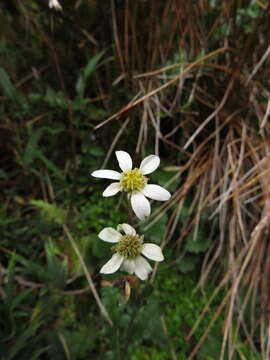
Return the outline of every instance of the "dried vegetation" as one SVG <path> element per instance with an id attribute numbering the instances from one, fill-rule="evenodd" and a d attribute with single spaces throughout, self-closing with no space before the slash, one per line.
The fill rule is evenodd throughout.
<path id="1" fill-rule="evenodd" d="M 224 336 L 221 359 L 223 359 L 227 347 L 229 360 L 238 349 L 235 340 L 238 334 L 249 342 L 250 346 L 258 350 L 264 359 L 268 359 L 270 346 L 269 327 L 270 268 L 269 261 L 270 252 L 269 239 L 270 205 L 269 199 L 270 179 L 269 117 L 270 111 L 269 88 L 269 26 L 270 14 L 268 4 L 258 1 L 221 1 L 219 5 L 213 6 L 214 2 L 206 1 L 191 2 L 172 0 L 166 2 L 148 1 L 147 9 L 137 2 L 135 8 L 128 0 L 122 13 L 116 13 L 113 6 L 112 19 L 116 51 L 121 67 L 121 81 L 131 81 L 138 94 L 135 100 L 117 112 L 108 121 L 120 116 L 128 116 L 129 108 L 139 107 L 141 114 L 140 129 L 138 134 L 137 149 L 144 149 L 151 126 L 155 132 L 156 152 L 162 143 L 166 145 L 167 151 L 180 160 L 181 166 L 167 169 L 177 171 L 176 176 L 182 177 L 182 184 L 166 209 L 173 208 L 168 228 L 167 242 L 186 197 L 193 194 L 192 215 L 188 219 L 175 246 L 180 249 L 188 232 L 198 229 L 202 214 L 206 212 L 219 228 L 218 236 L 212 236 L 212 245 L 205 257 L 201 272 L 200 287 L 214 277 L 218 285 L 212 299 L 221 291 L 225 295 L 218 311 L 225 313 Z M 191 359 L 199 349 L 200 341 L 190 356 Z M 138 20 L 141 16 L 147 19 L 147 24 Z"/>

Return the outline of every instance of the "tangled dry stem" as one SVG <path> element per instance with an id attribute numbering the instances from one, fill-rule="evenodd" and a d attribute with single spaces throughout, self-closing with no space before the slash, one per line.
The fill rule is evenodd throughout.
<path id="1" fill-rule="evenodd" d="M 252 22 L 252 33 L 245 33 L 236 23 L 237 9 L 232 2 L 222 1 L 219 14 L 212 26 L 202 28 L 204 14 L 209 10 L 209 1 L 200 1 L 197 5 L 187 2 L 172 0 L 162 7 L 160 3 L 149 1 L 149 35 L 146 41 L 147 47 L 145 53 L 138 37 L 133 36 L 138 26 L 134 10 L 128 0 L 122 17 L 114 11 L 114 42 L 121 44 L 121 33 L 125 32 L 122 46 L 117 46 L 117 53 L 121 61 L 123 74 L 135 74 L 132 85 L 142 95 L 132 103 L 118 111 L 101 126 L 113 120 L 139 105 L 142 113 L 137 145 L 137 150 L 144 150 L 149 134 L 149 127 L 154 128 L 156 152 L 162 142 L 167 149 L 180 152 L 181 166 L 173 168 L 184 181 L 169 204 L 164 204 L 157 212 L 153 222 L 157 221 L 165 210 L 172 209 L 167 235 L 163 245 L 172 238 L 184 200 L 192 193 L 194 197 L 189 217 L 185 222 L 175 246 L 180 252 L 186 235 L 193 229 L 198 230 L 203 212 L 218 223 L 219 237 L 212 239 L 212 245 L 204 259 L 199 286 L 203 286 L 210 277 L 216 279 L 217 290 L 210 301 L 209 306 L 218 294 L 226 292 L 214 319 L 221 313 L 225 313 L 224 336 L 220 359 L 224 358 L 226 349 L 229 359 L 239 350 L 235 341 L 236 333 L 267 359 L 269 351 L 269 323 L 270 269 L 269 222 L 270 210 L 269 197 L 270 181 L 269 124 L 267 120 L 270 110 L 269 99 L 269 72 L 266 65 L 269 48 L 267 41 L 267 23 L 269 15 L 262 6 L 262 15 Z M 234 33 L 218 40 L 214 49 L 220 49 L 219 56 L 213 57 L 209 45 L 215 30 L 223 23 L 234 23 Z M 172 65 L 166 65 L 176 47 L 182 55 L 182 61 Z M 162 26 L 169 26 L 169 40 L 162 40 Z M 191 354 L 190 359 L 194 357 L 206 335 L 208 330 Z M 207 54 L 202 61 L 195 60 L 203 53 Z M 167 22 L 172 14 L 174 19 L 170 26 Z M 259 318 L 255 316 L 255 308 L 261 312 Z M 161 112 L 167 116 L 166 120 L 160 118 Z M 259 346 L 257 333 L 262 333 Z M 251 312 L 251 321 L 245 320 Z M 187 111 L 184 105 L 191 102 Z"/>

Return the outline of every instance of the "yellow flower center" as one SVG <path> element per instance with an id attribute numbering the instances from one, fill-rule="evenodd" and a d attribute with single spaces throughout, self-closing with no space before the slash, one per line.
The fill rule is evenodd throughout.
<path id="1" fill-rule="evenodd" d="M 148 181 L 148 178 L 144 176 L 142 172 L 138 169 L 137 168 L 130 170 L 126 171 L 121 174 L 120 183 L 122 190 L 122 191 L 129 192 L 133 192 L 140 191 L 144 188 Z"/>
<path id="2" fill-rule="evenodd" d="M 143 240 L 143 236 L 135 235 L 123 235 L 119 241 L 114 248 L 114 251 L 125 258 L 126 259 L 132 259 L 138 256 L 140 253 L 142 249 Z"/>

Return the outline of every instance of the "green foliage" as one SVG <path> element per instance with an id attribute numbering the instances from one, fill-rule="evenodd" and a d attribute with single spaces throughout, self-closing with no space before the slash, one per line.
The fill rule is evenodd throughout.
<path id="1" fill-rule="evenodd" d="M 47 271 L 48 277 L 54 287 L 61 289 L 65 287 L 68 279 L 68 272 L 67 259 L 66 259 L 62 262 L 55 256 L 59 253 L 57 249 L 52 242 L 53 241 L 49 241 L 49 242 L 45 244 L 45 248 L 47 263 Z"/>
<path id="2" fill-rule="evenodd" d="M 30 204 L 36 207 L 41 211 L 44 218 L 45 218 L 46 222 L 54 222 L 60 225 L 62 225 L 63 224 L 66 217 L 66 212 L 62 209 L 53 204 L 51 204 L 41 200 L 32 200 L 31 199 Z"/>
<path id="3" fill-rule="evenodd" d="M 185 359 L 192 348 L 192 344 L 203 334 L 215 311 L 215 306 L 206 316 L 189 344 L 184 339 L 199 316 L 212 292 L 210 285 L 205 294 L 194 292 L 196 281 L 194 274 L 187 276 L 181 274 L 177 265 L 170 265 L 168 254 L 166 264 L 161 264 L 153 286 L 148 283 L 142 283 L 138 289 L 133 289 L 130 300 L 126 303 L 122 298 L 118 289 L 104 286 L 101 290 L 102 300 L 115 324 L 113 328 L 100 318 L 95 301 L 89 292 L 81 296 L 65 293 L 69 288 L 70 274 L 76 268 L 73 256 L 66 258 L 69 251 L 56 241 L 49 240 L 44 244 L 45 258 L 45 267 L 18 255 L 11 256 L 7 270 L 7 279 L 3 288 L 6 299 L 0 307 L 2 327 L 1 344 L 7 355 L 7 359 L 26 359 L 25 354 L 31 353 L 31 360 L 45 355 L 52 359 L 63 360 L 68 356 L 72 359 L 82 360 L 94 356 L 99 360 L 123 358 L 134 360 L 151 359 L 163 359 L 174 354 L 180 359 Z M 92 196 L 93 205 L 85 204 L 81 216 L 74 221 L 73 235 L 80 240 L 92 227 L 96 231 L 103 226 L 100 222 L 108 209 L 101 201 L 96 201 L 97 194 Z M 216 359 L 220 349 L 221 337 L 216 335 L 221 332 L 222 323 L 220 318 L 215 325 L 198 355 L 200 359 Z M 88 246 L 89 251 L 83 251 L 83 242 L 78 241 L 78 245 L 87 259 L 87 252 L 91 252 L 91 265 L 100 258 L 104 264 L 104 254 L 92 251 L 94 244 L 101 244 L 101 249 L 107 249 L 94 235 Z M 41 288 L 27 288 L 20 290 L 16 273 L 41 283 Z M 75 283 L 75 288 L 87 286 L 84 277 L 79 276 Z M 113 223 L 118 215 L 109 212 Z M 241 351 L 246 354 L 247 348 L 243 345 Z M 68 265 L 71 260 L 73 264 L 72 270 Z M 89 222 L 89 211 L 91 219 L 96 221 Z M 106 276 L 110 280 L 116 277 Z M 39 208 L 43 211 L 43 203 Z"/>
<path id="4" fill-rule="evenodd" d="M 98 239 L 97 234 L 106 226 L 114 227 L 127 219 L 125 201 L 101 197 L 106 184 L 89 177 L 91 171 L 100 168 L 111 144 L 134 151 L 137 141 L 137 129 L 141 114 L 135 106 L 128 116 L 134 118 L 118 139 L 122 116 L 110 127 L 95 131 L 97 125 L 139 94 L 138 89 L 144 91 L 144 82 L 137 83 L 136 72 L 144 72 L 146 63 L 152 65 L 150 70 L 177 63 L 190 63 L 205 55 L 208 50 L 224 46 L 224 40 L 233 51 L 226 53 L 231 63 L 237 62 L 231 53 L 238 53 L 233 41 L 235 27 L 241 30 L 242 38 L 252 33 L 266 13 L 258 0 L 235 4 L 235 21 L 225 22 L 222 13 L 227 11 L 225 2 L 210 0 L 200 27 L 201 35 L 184 30 L 182 43 L 170 49 L 166 20 L 159 29 L 166 40 L 166 51 L 161 47 L 154 57 L 159 58 L 158 53 L 163 54 L 166 63 L 156 63 L 139 48 L 141 39 L 145 50 L 144 25 L 142 34 L 137 34 L 129 11 L 125 33 L 121 33 L 121 20 L 125 11 L 124 2 L 117 2 L 115 18 L 119 24 L 119 45 L 125 56 L 119 63 L 119 47 L 106 42 L 102 36 L 108 32 L 108 9 L 105 5 L 104 22 L 96 15 L 101 5 L 94 1 L 77 1 L 74 10 L 72 1 L 65 1 L 65 11 L 57 13 L 49 10 L 46 1 L 4 1 L 1 9 L 0 70 L 0 105 L 3 165 L 0 170 L 1 191 L 0 222 L 0 360 L 24 360 L 47 359 L 57 360 L 116 359 L 185 359 L 205 330 L 215 312 L 218 303 L 214 304 L 189 343 L 185 338 L 214 290 L 211 284 L 207 287 L 204 294 L 194 291 L 202 257 L 212 244 L 207 231 L 209 220 L 202 218 L 196 233 L 191 230 L 179 252 L 175 255 L 175 242 L 183 226 L 190 220 L 192 198 L 185 201 L 171 241 L 165 249 L 166 262 L 160 265 L 153 285 L 142 283 L 138 289 L 133 289 L 129 302 L 124 302 L 117 288 L 101 286 L 100 268 L 111 255 L 111 248 Z M 159 109 L 161 121 L 160 133 L 166 142 L 160 142 L 160 153 L 164 158 L 160 168 L 151 175 L 151 180 L 173 192 L 180 188 L 178 174 L 162 169 L 170 163 L 179 165 L 185 152 L 172 151 L 168 144 L 175 135 L 178 148 L 182 148 L 184 136 L 196 123 L 196 114 L 205 115 L 198 106 L 198 98 L 205 92 L 211 109 L 219 103 L 202 79 L 212 72 L 216 83 L 222 88 L 222 74 L 215 76 L 215 68 L 201 63 L 198 82 L 193 76 L 193 70 L 181 80 L 174 106 L 167 112 L 173 93 L 169 90 L 169 96 Z M 68 226 L 114 324 L 112 329 L 102 318 L 84 275 L 80 262 L 63 231 L 63 225 Z M 154 224 L 152 219 L 138 225 L 138 232 L 145 235 L 145 240 L 160 244 L 167 232 L 172 213 L 163 214 Z M 222 322 L 219 318 L 197 355 L 198 360 L 218 359 L 221 345 Z M 244 359 L 257 360 L 259 356 L 236 334 L 237 353 L 232 360 Z M 154 78 L 154 89 L 183 70 L 185 64 L 168 69 Z M 147 147 L 159 137 L 145 121 L 142 134 L 142 145 Z M 140 14 L 139 9 L 147 10 L 148 2 L 135 2 L 134 13 Z M 163 100 L 157 93 L 151 100 L 149 110 L 153 111 L 155 102 Z M 186 126 L 178 128 L 177 118 L 179 110 Z M 167 127 L 167 118 L 171 113 L 173 122 Z M 128 38 L 129 27 L 137 36 Z M 159 45 L 152 37 L 148 47 L 151 51 L 151 43 Z M 119 274 L 105 277 L 110 282 Z M 237 83 L 238 72 L 232 69 Z M 224 110 L 224 114 L 233 112 L 230 108 Z M 250 68 L 243 66 L 247 75 Z M 136 37 L 136 43 L 127 43 Z M 218 57 L 212 57 L 213 66 Z M 126 46 L 121 48 L 122 37 Z M 171 209 L 177 210 L 178 202 Z M 160 204 L 154 203 L 153 210 Z M 150 146 L 146 154 L 153 150 Z"/>
<path id="5" fill-rule="evenodd" d="M 85 89 L 86 89 L 87 81 L 91 76 L 96 69 L 101 66 L 112 60 L 113 60 L 113 56 L 105 59 L 106 60 L 100 61 L 104 55 L 106 50 L 102 50 L 96 55 L 91 58 L 88 62 L 84 69 L 82 70 L 80 75 L 76 83 L 76 90 L 78 94 L 79 97 L 82 98 L 84 97 Z"/>
<path id="6" fill-rule="evenodd" d="M 198 233 L 197 233 L 195 238 L 194 233 L 192 233 L 187 237 L 186 241 L 185 250 L 191 253 L 197 254 L 202 252 L 202 253 L 206 251 L 209 247 L 210 243 L 209 238 L 208 240 L 207 235 L 203 229 L 199 229 Z"/>
<path id="7" fill-rule="evenodd" d="M 16 104 L 17 103 L 17 99 L 18 97 L 17 92 L 11 81 L 9 76 L 6 72 L 1 66 L 0 68 L 0 84 L 2 87 L 4 94 L 9 98 Z"/>
<path id="8" fill-rule="evenodd" d="M 141 227 L 141 233 L 144 234 L 145 238 L 148 242 L 153 242 L 159 244 L 160 244 L 162 240 L 162 236 L 165 233 L 167 224 L 167 215 L 164 215 L 152 224 L 150 220 L 146 220 L 142 226 Z"/>

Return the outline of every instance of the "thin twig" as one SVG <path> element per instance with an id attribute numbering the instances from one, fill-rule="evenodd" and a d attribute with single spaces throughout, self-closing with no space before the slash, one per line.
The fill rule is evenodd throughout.
<path id="1" fill-rule="evenodd" d="M 195 67 L 197 66 L 201 66 L 201 63 L 205 61 L 208 58 L 230 49 L 223 47 L 212 52 L 198 59 L 187 66 L 180 74 L 164 84 L 157 88 L 151 91 L 137 100 L 120 109 L 119 111 L 95 127 L 94 130 L 96 130 L 113 120 L 124 113 L 142 102 L 173 84 L 177 81 L 182 77 L 184 76 Z"/>
<path id="2" fill-rule="evenodd" d="M 113 326 L 113 323 L 108 313 L 99 296 L 97 292 L 94 284 L 90 274 L 82 257 L 81 253 L 68 228 L 64 223 L 63 228 L 63 229 L 73 248 L 76 254 L 77 255 L 82 267 L 88 282 L 94 297 L 101 311 L 101 312 L 110 325 Z"/>

